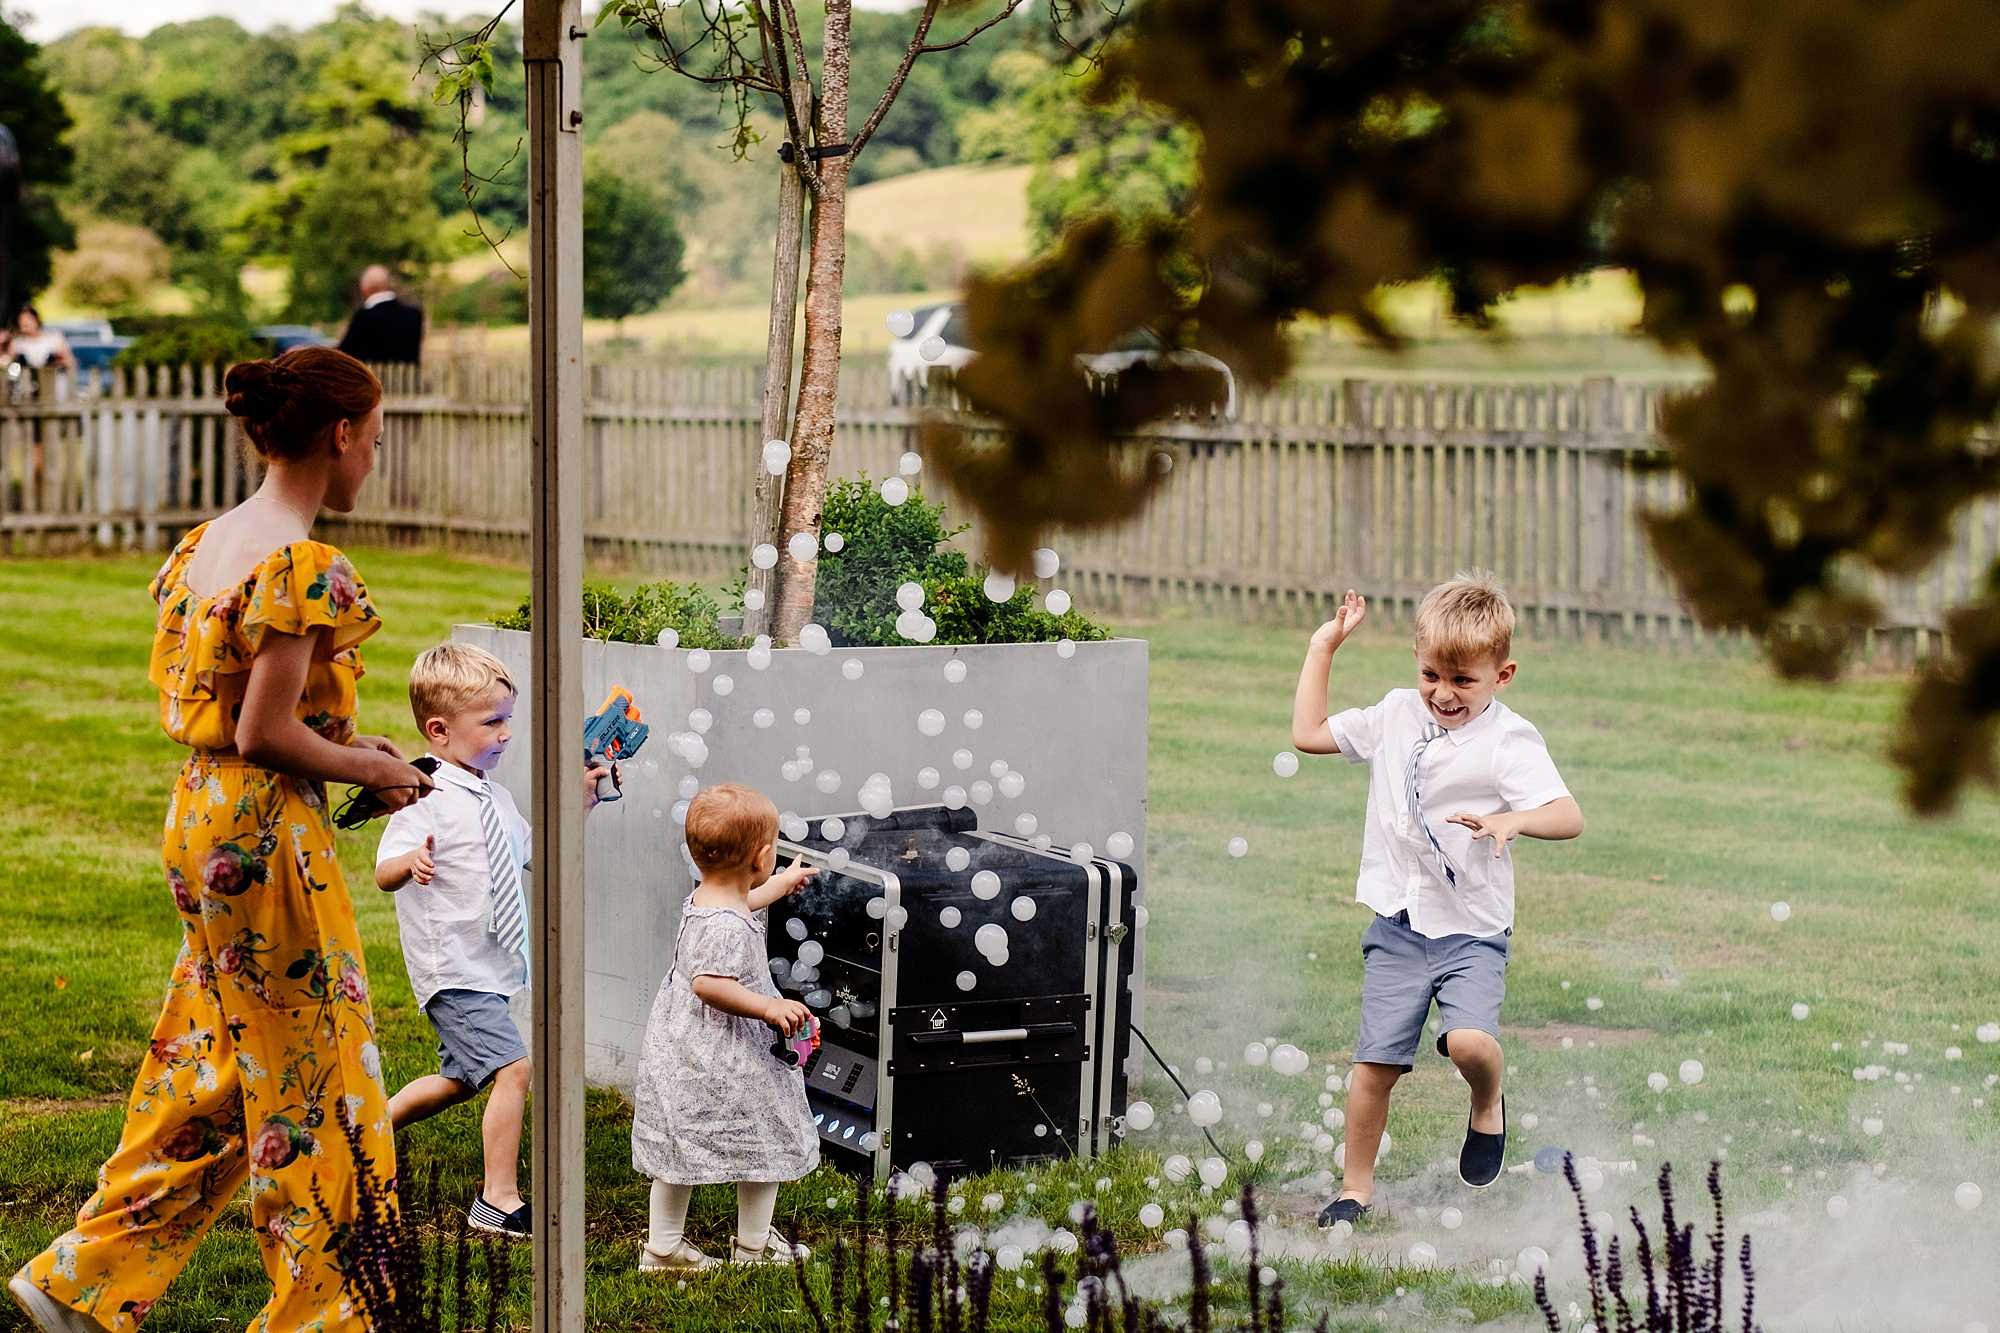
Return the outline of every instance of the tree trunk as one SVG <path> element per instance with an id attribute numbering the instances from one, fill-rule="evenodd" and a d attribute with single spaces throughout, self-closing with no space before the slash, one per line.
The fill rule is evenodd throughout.
<path id="1" fill-rule="evenodd" d="M 761 454 L 765 441 L 788 438 L 792 360 L 799 278 L 804 188 L 794 165 L 781 163 L 780 195 L 774 255 L 760 434 L 756 446 L 752 545 L 768 543 L 780 546 L 779 478 L 765 471 Z M 745 609 L 744 634 L 752 636 L 769 632 L 774 616 L 774 571 L 761 570 L 751 564 L 746 588 L 761 591 L 765 602 L 759 609 Z"/>
<path id="2" fill-rule="evenodd" d="M 820 186 L 812 207 L 810 257 L 805 300 L 805 349 L 780 521 L 779 586 L 772 635 L 782 642 L 793 642 L 813 611 L 816 564 L 794 562 L 785 546 L 797 532 L 818 536 L 835 423 L 841 348 L 845 239 L 845 190 L 850 157 L 845 152 L 820 159 Z M 847 145 L 851 42 L 851 0 L 827 0 L 817 143 L 824 149 Z"/>

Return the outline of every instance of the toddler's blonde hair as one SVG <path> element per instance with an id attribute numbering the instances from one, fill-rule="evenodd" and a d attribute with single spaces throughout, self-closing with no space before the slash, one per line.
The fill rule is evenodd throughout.
<path id="1" fill-rule="evenodd" d="M 1498 665 L 1508 661 L 1516 615 L 1499 583 L 1490 572 L 1475 569 L 1459 571 L 1451 580 L 1432 588 L 1420 604 L 1415 621 L 1415 644 L 1418 651 L 1434 655 L 1443 665 L 1467 665 L 1487 661 Z"/>
<path id="2" fill-rule="evenodd" d="M 744 868 L 756 869 L 752 861 L 761 847 L 776 841 L 780 813 L 768 797 L 751 787 L 738 784 L 720 784 L 700 791 L 691 801 L 686 813 L 685 838 L 691 860 L 705 874 Z"/>
<path id="3" fill-rule="evenodd" d="M 446 642 L 424 651 L 413 664 L 409 681 L 409 696 L 418 731 L 422 732 L 429 717 L 451 717 L 488 694 L 496 683 L 505 686 L 510 693 L 519 693 L 501 661 L 491 653 L 474 645 Z"/>

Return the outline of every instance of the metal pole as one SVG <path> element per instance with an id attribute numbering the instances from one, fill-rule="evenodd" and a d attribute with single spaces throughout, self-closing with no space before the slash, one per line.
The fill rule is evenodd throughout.
<path id="1" fill-rule="evenodd" d="M 528 105 L 531 252 L 530 305 L 531 356 L 533 821 L 536 847 L 533 882 L 533 1083 L 532 1164 L 535 1333 L 566 1333 L 584 1328 L 584 915 L 583 911 L 581 593 L 583 565 L 582 161 L 580 95 L 582 20 L 580 0 L 527 0 L 523 29 Z"/>

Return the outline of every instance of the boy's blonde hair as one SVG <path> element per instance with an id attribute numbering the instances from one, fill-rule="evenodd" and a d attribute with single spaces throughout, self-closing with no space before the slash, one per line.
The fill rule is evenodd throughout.
<path id="1" fill-rule="evenodd" d="M 467 644 L 447 642 L 427 650 L 414 661 L 409 680 L 409 696 L 418 731 L 423 731 L 428 718 L 452 716 L 484 697 L 497 684 L 504 685 L 510 693 L 519 693 L 502 662 L 489 651 Z"/>
<path id="2" fill-rule="evenodd" d="M 1451 580 L 1432 589 L 1421 602 L 1415 619 L 1415 644 L 1418 651 L 1433 654 L 1441 663 L 1456 666 L 1488 661 L 1498 665 L 1508 661 L 1516 615 L 1498 581 L 1487 571 L 1475 569 L 1457 572 Z"/>
<path id="3" fill-rule="evenodd" d="M 780 815 L 774 803 L 763 793 L 741 784 L 720 784 L 700 791 L 689 803 L 685 821 L 685 838 L 691 860 L 705 874 L 744 868 L 756 869 L 752 860 L 763 845 L 775 843 Z"/>

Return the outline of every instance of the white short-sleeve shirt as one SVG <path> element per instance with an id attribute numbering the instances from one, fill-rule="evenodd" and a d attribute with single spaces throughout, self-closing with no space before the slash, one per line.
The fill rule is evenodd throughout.
<path id="1" fill-rule="evenodd" d="M 1362 857 L 1355 899 L 1383 916 L 1407 910 L 1412 930 L 1431 939 L 1456 934 L 1492 936 L 1512 928 L 1514 916 L 1514 877 L 1510 851 L 1495 859 L 1490 839 L 1475 843 L 1471 830 L 1445 821 L 1454 813 L 1486 814 L 1535 808 L 1570 795 L 1536 727 L 1495 698 L 1474 718 L 1417 750 L 1432 719 L 1417 689 L 1397 689 L 1371 707 L 1346 710 L 1328 719 L 1332 738 L 1349 761 L 1370 764 L 1370 779 Z M 1410 806 L 1412 756 L 1418 759 L 1423 823 Z M 1456 883 L 1448 882 L 1445 866 L 1451 867 Z"/>
<path id="2" fill-rule="evenodd" d="M 433 776 L 435 788 L 427 797 L 391 813 L 377 850 L 377 864 L 421 847 L 428 836 L 434 838 L 435 875 L 428 886 L 409 881 L 395 894 L 399 929 L 407 972 L 420 1008 L 442 989 L 462 989 L 512 996 L 526 988 L 525 959 L 502 948 L 489 929 L 492 875 L 480 812 L 480 790 L 489 791 L 523 872 L 523 889 L 532 852 L 532 831 L 505 788 L 444 759 Z"/>

